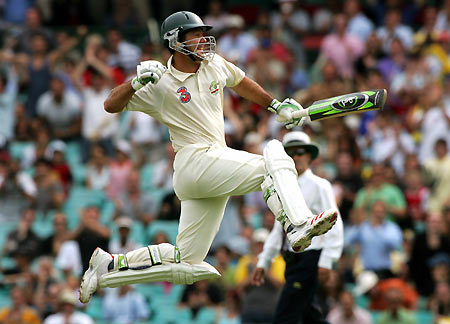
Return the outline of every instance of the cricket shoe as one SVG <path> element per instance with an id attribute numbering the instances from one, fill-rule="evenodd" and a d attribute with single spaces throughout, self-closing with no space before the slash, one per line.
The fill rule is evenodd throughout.
<path id="1" fill-rule="evenodd" d="M 94 251 L 90 259 L 89 263 L 89 267 L 84 274 L 81 281 L 80 290 L 80 301 L 83 303 L 88 303 L 93 293 L 97 290 L 99 278 L 104 274 L 108 273 L 108 266 L 113 260 L 113 256 L 105 251 L 98 247 Z"/>
<path id="2" fill-rule="evenodd" d="M 305 223 L 301 225 L 297 226 L 290 224 L 286 224 L 286 234 L 289 241 L 294 251 L 299 252 L 303 251 L 310 246 L 313 237 L 325 234 L 327 232 L 331 229 L 337 220 L 338 214 L 335 209 L 330 209 L 319 214 L 308 217 Z"/>

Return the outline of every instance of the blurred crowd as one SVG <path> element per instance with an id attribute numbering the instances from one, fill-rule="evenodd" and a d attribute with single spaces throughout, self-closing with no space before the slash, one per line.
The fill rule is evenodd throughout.
<path id="1" fill-rule="evenodd" d="M 389 93 L 385 109 L 307 124 L 302 128 L 320 148 L 321 154 L 313 163 L 314 173 L 331 180 L 345 226 L 345 251 L 328 281 L 322 282 L 318 297 L 330 323 L 450 323 L 450 1 L 354 0 L 332 1 L 230 1 L 211 0 L 201 5 L 194 1 L 51 1 L 1 0 L 0 101 L 0 323 L 69 323 L 163 323 L 241 323 L 241 314 L 256 314 L 254 323 L 269 323 L 284 279 L 284 260 L 276 258 L 263 286 L 252 286 L 249 279 L 274 220 L 259 192 L 230 199 L 222 225 L 207 259 L 223 274 L 216 282 L 198 282 L 190 286 L 177 286 L 166 283 L 129 286 L 99 291 L 87 306 L 77 302 L 80 275 L 87 269 L 90 255 L 97 245 L 113 253 L 124 253 L 144 245 L 175 241 L 180 204 L 172 189 L 172 163 L 175 156 L 166 127 L 143 113 L 131 112 L 115 115 L 104 112 L 103 103 L 112 88 L 133 77 L 137 63 L 154 58 L 165 63 L 170 55 L 159 42 L 157 25 L 170 13 L 182 9 L 194 10 L 211 26 L 218 43 L 218 53 L 241 68 L 279 100 L 291 96 L 304 106 L 321 99 L 362 90 L 386 88 Z M 264 107 L 251 104 L 226 90 L 224 100 L 226 138 L 228 146 L 260 154 L 266 142 L 287 132 Z"/>

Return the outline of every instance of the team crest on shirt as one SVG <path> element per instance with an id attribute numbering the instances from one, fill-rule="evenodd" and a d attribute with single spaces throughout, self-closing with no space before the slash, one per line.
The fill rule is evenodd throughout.
<path id="1" fill-rule="evenodd" d="M 187 90 L 187 88 L 183 86 L 184 87 L 180 87 L 177 91 L 178 94 L 180 94 L 180 96 L 179 98 L 181 103 L 188 103 L 191 99 L 191 95 Z"/>
<path id="2" fill-rule="evenodd" d="M 209 87 L 210 93 L 213 94 L 217 94 L 219 92 L 220 88 L 219 83 L 215 81 L 212 81 Z"/>

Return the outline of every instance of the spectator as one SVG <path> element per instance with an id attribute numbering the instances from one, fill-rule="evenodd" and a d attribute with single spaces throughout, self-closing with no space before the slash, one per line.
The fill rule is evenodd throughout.
<path id="1" fill-rule="evenodd" d="M 292 63 L 293 59 L 292 55 L 284 44 L 277 41 L 272 37 L 270 28 L 268 25 L 258 26 L 258 36 L 259 44 L 248 53 L 247 66 L 248 74 L 252 76 L 259 84 L 278 97 L 284 96 L 284 90 L 283 85 L 288 81 L 286 78 L 288 74 L 287 64 Z"/>
<path id="2" fill-rule="evenodd" d="M 450 318 L 450 286 L 448 282 L 441 282 L 436 285 L 436 289 L 430 299 L 429 303 L 429 307 L 432 312 L 436 315 L 436 320 L 435 318 L 436 323 L 440 323 L 441 319 L 443 323 Z"/>
<path id="3" fill-rule="evenodd" d="M 86 173 L 86 186 L 91 189 L 96 190 L 105 190 L 110 182 L 111 172 L 109 166 L 109 162 L 101 145 L 96 144 L 92 146 L 90 156 L 90 160 L 88 161 Z"/>
<path id="4" fill-rule="evenodd" d="M 2 206 L 0 213 L 0 220 L 3 222 L 17 222 L 20 217 L 21 211 L 26 208 L 35 200 L 37 193 L 37 188 L 35 183 L 31 177 L 26 173 L 20 170 L 19 163 L 13 160 L 10 161 L 0 160 L 0 206 Z"/>
<path id="5" fill-rule="evenodd" d="M 60 294 L 59 299 L 60 309 L 58 313 L 49 316 L 45 319 L 44 324 L 63 324 L 67 323 L 88 324 L 94 323 L 92 318 L 86 314 L 78 311 L 76 311 L 76 304 L 77 300 L 75 295 L 72 291 L 66 290 L 62 290 Z"/>
<path id="6" fill-rule="evenodd" d="M 0 71 L 0 136 L 3 136 L 7 140 L 12 140 L 14 135 L 15 117 L 15 104 L 17 96 L 18 90 L 18 80 L 16 72 L 14 68 L 11 66 L 7 68 Z"/>
<path id="7" fill-rule="evenodd" d="M 118 198 L 127 191 L 127 182 L 133 169 L 133 163 L 130 157 L 132 150 L 131 145 L 127 141 L 123 140 L 118 140 L 115 144 L 116 155 L 115 159 L 111 160 L 109 168 L 110 170 L 110 180 L 107 187 L 107 194 L 110 199 L 114 200 Z"/>
<path id="8" fill-rule="evenodd" d="M 278 0 L 279 10 L 274 12 L 275 13 L 271 16 L 270 25 L 273 32 L 273 39 L 286 45 L 290 51 L 295 57 L 295 62 L 294 66 L 299 67 L 304 67 L 305 63 L 305 50 L 302 44 L 301 40 L 309 31 L 311 27 L 311 20 L 308 12 L 301 7 L 301 2 L 294 0 Z"/>
<path id="9" fill-rule="evenodd" d="M 401 13 L 395 9 L 391 9 L 386 13 L 384 21 L 384 25 L 380 27 L 376 30 L 377 35 L 380 39 L 383 45 L 383 51 L 388 54 L 391 43 L 394 38 L 398 38 L 401 42 L 405 49 L 410 50 L 413 45 L 413 32 L 410 26 L 401 24 Z"/>
<path id="10" fill-rule="evenodd" d="M 25 19 L 25 24 L 22 26 L 21 30 L 17 36 L 17 44 L 15 47 L 15 52 L 31 54 L 33 50 L 32 47 L 32 39 L 34 34 L 40 34 L 44 36 L 46 41 L 53 46 L 55 41 L 54 34 L 51 30 L 43 26 L 42 21 L 42 15 L 40 10 L 36 7 L 29 7 L 26 12 Z"/>
<path id="11" fill-rule="evenodd" d="M 421 225 L 425 221 L 426 215 L 426 211 L 428 208 L 429 190 L 423 183 L 423 178 L 421 173 L 415 169 L 404 174 L 403 183 L 405 187 L 404 190 L 405 199 L 407 204 L 407 215 L 415 225 Z"/>
<path id="12" fill-rule="evenodd" d="M 132 143 L 138 166 L 142 166 L 147 162 L 151 162 L 156 161 L 161 154 L 163 138 L 164 126 L 155 119 L 148 115 L 135 111 L 131 111 L 127 113 L 129 118 L 129 128 L 130 142 Z"/>
<path id="13" fill-rule="evenodd" d="M 342 152 L 338 154 L 336 162 L 337 174 L 333 182 L 335 188 L 339 188 L 338 190 L 342 192 L 342 199 L 339 208 L 342 216 L 345 221 L 348 219 L 350 211 L 353 205 L 356 195 L 358 191 L 363 185 L 361 178 L 355 163 L 350 153 L 346 152 Z"/>
<path id="14" fill-rule="evenodd" d="M 118 85 L 124 82 L 126 76 L 122 67 L 118 66 L 112 66 L 108 65 L 108 60 L 110 53 L 108 48 L 104 44 L 103 36 L 96 34 L 92 34 L 86 38 L 86 45 L 84 55 L 76 70 L 75 75 L 82 73 L 82 82 L 83 86 L 92 86 L 92 78 L 95 71 L 100 72 L 109 83 L 114 85 Z"/>
<path id="15" fill-rule="evenodd" d="M 339 304 L 329 312 L 327 319 L 330 323 L 337 324 L 372 324 L 372 320 L 371 316 L 369 312 L 355 305 L 354 298 L 352 294 L 348 291 L 345 291 L 340 294 L 339 299 Z"/>
<path id="16" fill-rule="evenodd" d="M 70 167 L 66 160 L 65 155 L 67 146 L 64 142 L 59 140 L 55 140 L 50 143 L 47 149 L 46 154 L 51 162 L 53 172 L 54 171 L 66 192 L 70 189 L 70 186 L 72 182 L 72 175 Z"/>
<path id="17" fill-rule="evenodd" d="M 226 296 L 225 307 L 222 312 L 218 316 L 218 324 L 236 324 L 241 323 L 240 312 L 240 298 L 238 293 L 234 290 L 228 290 Z"/>
<path id="18" fill-rule="evenodd" d="M 50 293 L 50 287 L 58 283 L 58 280 L 56 270 L 53 266 L 53 262 L 52 258 L 48 257 L 42 257 L 39 261 L 39 267 L 36 274 L 34 274 L 34 279 L 32 283 L 33 289 L 33 304 L 37 305 L 38 309 L 44 311 L 46 298 Z"/>
<path id="19" fill-rule="evenodd" d="M 203 20 L 205 24 L 213 27 L 211 31 L 214 31 L 214 37 L 219 38 L 224 31 L 226 29 L 229 15 L 224 9 L 221 0 L 210 0 L 208 6 L 208 11 Z"/>
<path id="20" fill-rule="evenodd" d="M 235 276 L 235 280 L 237 287 L 241 292 L 242 296 L 242 308 L 241 313 L 242 323 L 267 323 L 273 320 L 276 302 L 281 288 L 284 282 L 283 276 L 285 265 L 281 256 L 275 258 L 268 272 L 267 270 L 264 283 L 259 286 L 255 286 L 251 285 L 251 275 L 256 266 L 258 256 L 262 251 L 265 241 L 269 234 L 268 229 L 257 229 L 253 234 L 250 251 L 250 254 L 242 256 L 239 260 L 236 269 Z"/>
<path id="21" fill-rule="evenodd" d="M 403 175 L 404 169 L 403 171 L 405 157 L 407 154 L 411 154 L 415 152 L 415 145 L 413 137 L 409 134 L 403 126 L 401 120 L 395 117 L 388 118 L 383 114 L 377 114 L 376 121 L 377 129 L 371 132 L 370 136 L 372 137 L 372 161 L 377 164 L 390 164 L 395 170 L 398 175 Z"/>
<path id="22" fill-rule="evenodd" d="M 36 235 L 32 229 L 32 225 L 35 219 L 35 210 L 30 208 L 24 210 L 16 229 L 9 233 L 3 246 L 2 255 L 8 256 L 14 259 L 15 263 L 14 267 L 8 269 L 3 269 L 3 281 L 6 283 L 22 283 L 29 284 L 31 279 L 31 264 L 34 258 L 38 256 L 40 252 L 40 238 Z"/>
<path id="23" fill-rule="evenodd" d="M 384 297 L 388 305 L 388 309 L 381 314 L 378 323 L 381 324 L 389 324 L 393 323 L 404 324 L 415 324 L 416 322 L 414 318 L 413 313 L 403 308 L 402 304 L 404 300 L 403 292 L 397 288 L 391 288 L 385 292 Z"/>
<path id="24" fill-rule="evenodd" d="M 37 187 L 36 204 L 36 208 L 38 212 L 47 213 L 52 207 L 52 194 L 64 188 L 58 173 L 54 171 L 52 167 L 52 163 L 48 160 L 44 158 L 45 159 L 40 159 L 35 162 L 35 174 L 34 179 Z"/>
<path id="25" fill-rule="evenodd" d="M 334 18 L 334 24 L 335 32 L 326 36 L 323 40 L 321 47 L 321 55 L 336 64 L 340 76 L 344 79 L 352 79 L 354 75 L 354 64 L 359 57 L 363 54 L 364 48 L 364 43 L 358 38 L 352 35 L 347 32 L 347 21 L 344 14 L 336 14 Z"/>
<path id="26" fill-rule="evenodd" d="M 348 20 L 347 32 L 352 35 L 359 37 L 362 41 L 366 42 L 374 29 L 374 25 L 361 10 L 359 0 L 348 0 L 344 2 L 343 10 Z"/>
<path id="27" fill-rule="evenodd" d="M 139 60 L 141 55 L 141 50 L 136 46 L 122 39 L 122 33 L 117 29 L 112 29 L 108 30 L 107 39 L 110 51 L 108 59 L 108 66 L 116 66 L 122 67 L 127 75 L 135 73 L 135 67 L 139 64 Z"/>
<path id="28" fill-rule="evenodd" d="M 379 165 L 373 165 L 372 174 L 366 185 L 357 192 L 354 205 L 355 208 L 360 208 L 367 213 L 370 211 L 375 201 L 380 200 L 384 202 L 388 219 L 393 220 L 401 219 L 405 216 L 406 210 L 406 203 L 403 194 L 399 188 L 395 185 L 390 184 L 386 182 L 384 167 L 378 164 Z"/>
<path id="29" fill-rule="evenodd" d="M 368 220 L 363 221 L 360 225 L 356 225 L 348 228 L 345 236 L 345 244 L 347 247 L 357 243 L 361 245 L 361 256 L 364 269 L 374 271 L 381 278 L 385 278 L 392 277 L 391 266 L 390 253 L 401 248 L 402 238 L 402 233 L 399 227 L 394 223 L 387 219 L 385 203 L 379 200 L 374 202 L 371 209 L 371 213 Z"/>
<path id="30" fill-rule="evenodd" d="M 432 257 L 441 253 L 446 253 L 450 254 L 450 241 L 448 237 L 444 235 L 442 216 L 438 213 L 430 212 L 427 217 L 425 232 L 417 234 L 414 239 L 412 247 L 411 256 L 409 262 L 409 271 L 411 278 L 415 284 L 417 291 L 423 296 L 430 296 L 434 290 L 434 284 L 429 263 Z"/>
<path id="31" fill-rule="evenodd" d="M 440 31 L 449 30 L 450 26 L 450 1 L 446 0 L 448 1 L 444 1 L 442 8 L 439 10 L 435 26 L 436 30 Z"/>
<path id="32" fill-rule="evenodd" d="M 244 19 L 238 15 L 229 15 L 226 24 L 227 31 L 218 41 L 218 51 L 225 58 L 241 67 L 245 65 L 247 61 L 250 52 L 258 46 L 257 39 L 252 35 L 244 30 L 245 24 Z"/>
<path id="33" fill-rule="evenodd" d="M 88 269 L 90 257 L 95 249 L 99 247 L 107 250 L 110 237 L 110 232 L 109 228 L 100 223 L 100 214 L 99 207 L 95 205 L 91 205 L 82 210 L 80 222 L 76 229 L 69 233 L 66 238 L 68 240 L 74 240 L 78 242 L 83 268 L 83 273 Z"/>
<path id="34" fill-rule="evenodd" d="M 149 307 L 143 295 L 133 290 L 133 288 L 129 285 L 123 286 L 116 289 L 108 289 L 102 304 L 102 310 L 106 321 L 119 324 L 136 323 L 147 320 L 150 315 Z"/>
<path id="35" fill-rule="evenodd" d="M 11 306 L 0 309 L 0 322 L 6 324 L 14 324 L 18 323 L 25 324 L 40 324 L 41 321 L 37 313 L 30 307 L 26 303 L 24 291 L 21 287 L 17 286 L 12 288 L 10 293 L 11 299 Z"/>
<path id="36" fill-rule="evenodd" d="M 54 137 L 63 140 L 79 139 L 81 126 L 81 102 L 79 98 L 74 92 L 66 90 L 61 76 L 57 74 L 54 74 L 50 82 L 50 89 L 39 97 L 37 104 L 37 114 L 47 122 Z"/>
<path id="37" fill-rule="evenodd" d="M 109 71 L 100 70 L 96 68 L 91 68 L 90 86 L 84 88 L 81 84 L 81 76 L 88 66 L 82 61 L 78 65 L 74 74 L 74 82 L 82 94 L 84 105 L 82 109 L 82 124 L 81 133 L 84 140 L 84 161 L 87 161 L 90 147 L 93 143 L 97 142 L 105 148 L 107 155 L 111 156 L 113 151 L 113 146 L 112 142 L 113 138 L 118 132 L 118 121 L 115 115 L 109 114 L 103 109 L 99 109 L 111 91 L 112 82 Z"/>
<path id="38" fill-rule="evenodd" d="M 116 219 L 115 223 L 116 223 L 119 235 L 118 239 L 110 241 L 109 246 L 109 252 L 116 254 L 125 254 L 133 250 L 137 249 L 141 247 L 141 245 L 133 240 L 130 236 L 130 232 L 132 229 L 133 221 L 131 218 L 124 216 Z"/>
<path id="39" fill-rule="evenodd" d="M 431 184 L 432 184 L 429 201 L 429 208 L 433 211 L 442 211 L 445 204 L 450 201 L 450 190 L 448 184 L 450 181 L 450 155 L 448 152 L 447 140 L 441 138 L 437 140 L 434 147 L 436 156 L 428 160 L 425 164 L 425 169 L 430 179 Z"/>
<path id="40" fill-rule="evenodd" d="M 386 295 L 389 291 L 393 289 L 397 290 L 401 293 L 402 297 L 401 305 L 406 309 L 415 310 L 417 306 L 418 298 L 418 294 L 414 288 L 404 280 L 399 278 L 390 278 L 388 279 L 380 280 L 370 291 L 370 304 L 369 308 L 372 310 L 377 310 L 377 311 L 389 309 L 390 305 Z"/>

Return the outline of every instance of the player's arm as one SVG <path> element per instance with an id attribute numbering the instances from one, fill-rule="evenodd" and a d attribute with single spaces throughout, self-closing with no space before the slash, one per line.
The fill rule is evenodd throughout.
<path id="1" fill-rule="evenodd" d="M 278 115 L 277 120 L 282 123 L 289 129 L 302 124 L 303 117 L 295 118 L 293 116 L 293 112 L 304 108 L 294 100 L 290 98 L 288 98 L 281 102 L 274 98 L 268 93 L 257 83 L 248 77 L 244 77 L 240 83 L 231 88 L 242 97 L 253 102 L 265 107 L 270 111 Z"/>
<path id="2" fill-rule="evenodd" d="M 144 86 L 149 83 L 156 84 L 167 70 L 159 61 L 149 60 L 140 63 L 137 67 L 137 75 L 130 82 L 126 82 L 114 88 L 104 103 L 104 108 L 107 112 L 114 113 L 121 112 L 131 99 L 137 90 L 141 89 Z"/>
<path id="3" fill-rule="evenodd" d="M 253 80 L 245 76 L 240 83 L 232 88 L 234 91 L 242 97 L 248 100 L 258 104 L 263 107 L 268 107 L 271 103 L 274 98 L 268 93 L 257 83 Z"/>

